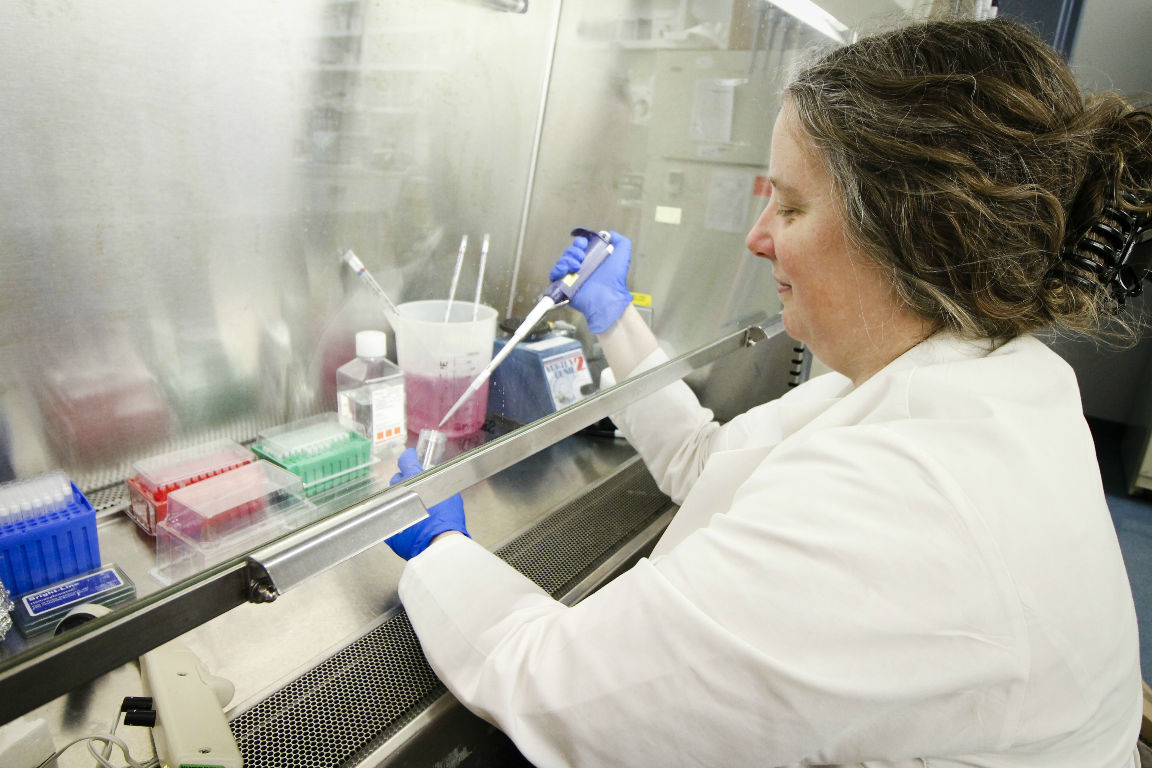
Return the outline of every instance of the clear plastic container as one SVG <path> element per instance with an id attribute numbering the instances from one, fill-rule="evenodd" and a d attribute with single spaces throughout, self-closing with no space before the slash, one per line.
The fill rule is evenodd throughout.
<path id="1" fill-rule="evenodd" d="M 306 493 L 312 495 L 365 476 L 369 473 L 372 458 L 369 439 L 340 423 L 337 414 L 330 412 L 262 431 L 252 450 L 258 456 L 274 463 L 297 475 L 302 480 Z"/>
<path id="2" fill-rule="evenodd" d="M 251 452 L 230 439 L 220 439 L 177 451 L 144 459 L 134 465 L 135 475 L 126 479 L 131 503 L 126 513 L 147 533 L 155 535 L 157 524 L 166 518 L 168 493 L 252 462 L 256 458 Z"/>
<path id="3" fill-rule="evenodd" d="M 443 426 L 439 423 L 492 359 L 496 328 L 497 310 L 484 305 L 475 306 L 470 302 L 451 303 L 441 300 L 406 302 L 398 307 L 399 315 L 394 318 L 398 364 L 405 374 L 408 431 L 416 433 L 429 428 L 444 432 L 450 438 L 462 437 L 480 431 L 487 413 L 488 381 L 479 387 Z"/>
<path id="4" fill-rule="evenodd" d="M 402 453 L 406 445 L 404 373 L 387 358 L 387 336 L 383 332 L 370 330 L 356 333 L 356 358 L 337 369 L 337 399 L 339 420 L 370 440 L 372 455 L 392 458 Z"/>
<path id="5" fill-rule="evenodd" d="M 315 519 L 316 509 L 305 497 L 303 485 L 299 477 L 267 461 L 257 461 L 169 493 L 167 517 L 156 526 L 157 568 L 154 574 L 161 582 L 169 583 L 195 574 L 214 564 L 235 556 Z"/>

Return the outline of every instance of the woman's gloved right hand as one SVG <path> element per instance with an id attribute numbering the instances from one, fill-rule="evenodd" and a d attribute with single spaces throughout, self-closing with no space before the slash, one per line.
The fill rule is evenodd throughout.
<path id="1" fill-rule="evenodd" d="M 610 241 L 614 249 L 612 253 L 580 287 L 570 301 L 571 306 L 585 315 L 590 332 L 598 334 L 609 329 L 620 317 L 632 301 L 632 296 L 625 284 L 630 262 L 631 244 L 629 239 L 615 232 L 610 232 Z M 555 264 L 549 275 L 549 280 L 554 281 L 579 270 L 589 245 L 587 238 L 578 235 Z"/>
<path id="2" fill-rule="evenodd" d="M 384 540 L 403 559 L 408 560 L 423 552 L 439 534 L 454 531 L 470 537 L 466 525 L 464 506 L 459 493 L 427 509 L 429 516 Z M 415 450 L 407 448 L 398 459 L 399 472 L 392 476 L 390 483 L 392 485 L 415 476 L 423 471 Z"/>

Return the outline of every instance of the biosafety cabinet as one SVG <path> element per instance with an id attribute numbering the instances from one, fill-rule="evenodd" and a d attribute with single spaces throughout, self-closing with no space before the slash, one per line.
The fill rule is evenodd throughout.
<path id="1" fill-rule="evenodd" d="M 0 662 L 0 722 L 22 717 L 58 748 L 117 723 L 137 759 L 153 755 L 149 730 L 125 726 L 117 713 L 124 697 L 150 692 L 173 741 L 180 724 L 220 716 L 247 766 L 508 763 L 516 753 L 493 730 L 457 706 L 426 665 L 395 595 L 402 562 L 380 542 L 453 493 L 463 493 L 472 535 L 564 601 L 575 601 L 644 555 L 675 510 L 605 417 L 649 391 L 684 377 L 721 420 L 782 392 L 802 375 L 803 350 L 781 334 L 770 265 L 747 254 L 743 238 L 766 202 L 768 141 L 787 67 L 814 47 L 838 45 L 875 23 L 931 12 L 931 3 L 722 0 L 312 0 L 276 3 L 30 0 L 0 7 L 0 267 L 0 566 L 12 604 Z M 554 309 L 545 330 L 577 355 L 587 377 L 565 398 L 515 420 L 489 400 L 474 431 L 450 439 L 443 463 L 394 487 L 395 452 L 374 453 L 338 414 L 336 370 L 354 357 L 357 331 L 383 330 L 395 361 L 398 335 L 385 304 L 451 299 L 465 312 L 483 306 L 514 322 L 533 306 L 574 227 L 622 232 L 634 241 L 629 288 L 673 360 L 614 388 L 598 388 L 603 356 L 578 314 Z M 197 682 L 191 689 L 173 687 L 177 670 L 188 652 Z M 503 382 L 508 398 L 542 385 L 526 375 Z M 62 766 L 92 763 L 79 745 L 59 758 Z M 415 433 L 396 433 L 393 446 L 415 445 Z M 407 397 L 426 397 L 409 376 Z"/>

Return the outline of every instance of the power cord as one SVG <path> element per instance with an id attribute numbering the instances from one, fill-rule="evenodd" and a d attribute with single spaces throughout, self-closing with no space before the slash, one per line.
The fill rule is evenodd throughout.
<path id="1" fill-rule="evenodd" d="M 110 734 L 95 734 L 79 737 L 70 742 L 51 756 L 43 761 L 37 768 L 44 768 L 57 759 L 67 750 L 78 743 L 97 741 L 110 745 L 114 745 L 120 748 L 129 768 L 156 768 L 161 764 L 157 758 L 150 759 L 146 762 L 140 762 L 132 759 L 128 745 L 124 741 Z M 92 748 L 91 752 L 102 768 L 120 768 L 103 757 Z"/>
<path id="2" fill-rule="evenodd" d="M 97 754 L 91 740 L 87 744 L 87 748 L 92 755 L 102 766 L 106 764 L 107 759 L 110 757 L 113 745 L 111 742 L 107 742 L 101 754 Z M 114 718 L 109 734 L 115 736 L 116 731 L 120 721 L 127 700 L 126 699 Z"/>
<path id="3" fill-rule="evenodd" d="M 136 760 L 131 756 L 128 744 L 115 735 L 122 717 L 126 724 L 152 727 L 155 723 L 156 712 L 152 707 L 152 699 L 148 697 L 125 697 L 114 719 L 109 734 L 96 734 L 78 737 L 39 764 L 38 768 L 43 768 L 59 758 L 67 750 L 78 743 L 86 742 L 88 751 L 101 768 L 120 768 L 109 761 L 114 746 L 119 747 L 129 768 L 156 768 L 161 764 L 153 744 L 154 756 L 143 763 Z M 94 742 L 100 742 L 104 744 L 102 752 L 95 747 Z"/>

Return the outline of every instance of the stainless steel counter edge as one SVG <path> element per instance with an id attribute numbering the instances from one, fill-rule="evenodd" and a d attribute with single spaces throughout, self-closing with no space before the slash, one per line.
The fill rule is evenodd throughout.
<path id="1" fill-rule="evenodd" d="M 348 558 L 394 532 L 385 524 L 363 539 L 364 528 L 349 523 L 368 509 L 385 508 L 412 492 L 427 508 L 454 495 L 706 365 L 726 355 L 784 333 L 779 317 L 767 318 L 762 315 L 732 333 L 564 409 L 549 418 L 507 434 L 424 473 L 255 552 L 248 558 L 234 560 L 124 613 L 115 613 L 63 636 L 0 671 L 0 722 L 5 722 L 34 709 L 251 599 L 254 586 L 268 588 L 266 561 L 285 575 L 285 589 Z M 309 546 L 314 539 L 327 537 L 325 546 Z M 413 508 L 410 502 L 401 505 L 411 518 Z"/>

